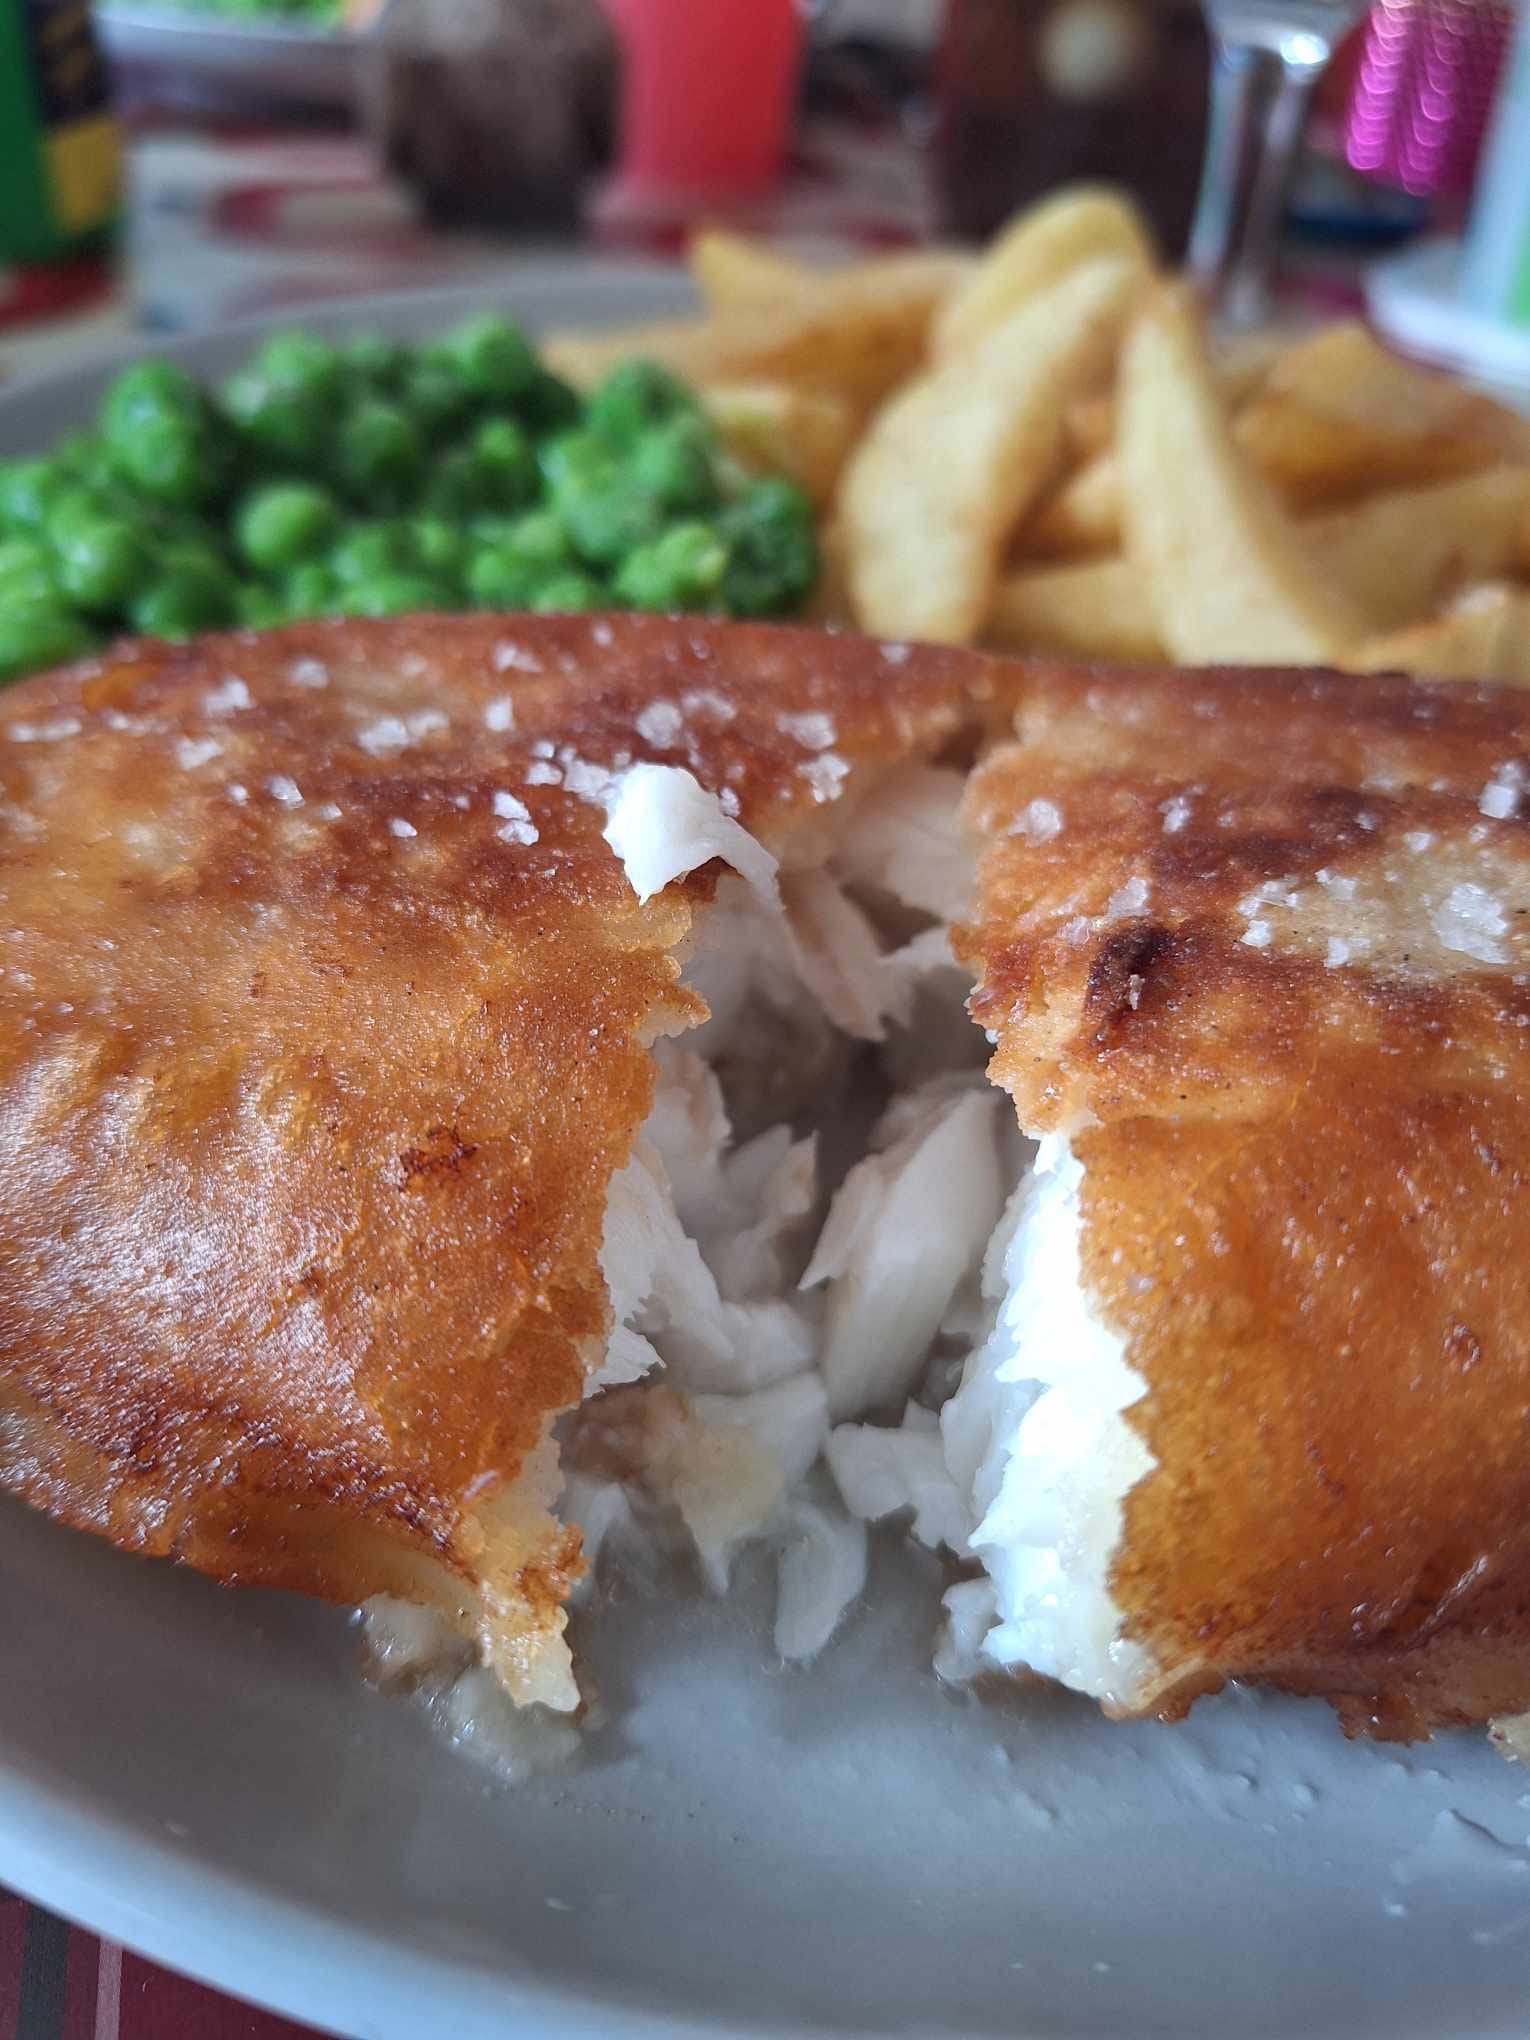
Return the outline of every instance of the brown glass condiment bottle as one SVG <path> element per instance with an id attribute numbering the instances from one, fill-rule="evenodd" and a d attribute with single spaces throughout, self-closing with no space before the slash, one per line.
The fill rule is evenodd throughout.
<path id="1" fill-rule="evenodd" d="M 1194 206 L 1206 127 L 1209 48 L 1199 6 L 1184 0 L 949 0 L 936 68 L 935 184 L 942 227 L 962 237 L 987 237 L 1020 205 L 1071 181 L 1088 180 L 1120 184 L 1135 196 L 1171 259 L 1183 253 Z"/>

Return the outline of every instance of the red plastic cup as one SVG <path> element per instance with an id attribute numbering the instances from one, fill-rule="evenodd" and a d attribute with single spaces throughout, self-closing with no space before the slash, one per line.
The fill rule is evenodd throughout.
<path id="1" fill-rule="evenodd" d="M 606 0 L 623 45 L 618 183 L 627 193 L 690 193 L 742 198 L 768 189 L 780 174 L 793 108 L 804 33 L 798 0 Z"/>

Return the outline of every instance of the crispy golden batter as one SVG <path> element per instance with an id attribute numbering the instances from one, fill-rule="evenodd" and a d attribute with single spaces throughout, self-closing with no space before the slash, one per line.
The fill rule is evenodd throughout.
<path id="1" fill-rule="evenodd" d="M 224 1580 L 276 1584 L 350 1602 L 382 1590 L 456 1605 L 521 1696 L 548 1692 L 546 1653 L 578 1545 L 545 1514 L 552 1469 L 536 1459 L 549 1417 L 575 1403 L 608 1321 L 597 1258 L 606 1189 L 650 1103 L 649 1035 L 697 1016 L 671 957 L 707 875 L 639 907 L 601 832 L 600 769 L 647 757 L 690 766 L 707 786 L 734 789 L 745 824 L 776 845 L 884 765 L 935 750 L 970 718 L 986 665 L 809 633 L 646 621 L 426 618 L 127 649 L 5 694 L 0 718 L 0 1487 L 129 1549 L 182 1559 Z M 828 714 L 841 778 L 780 718 L 790 711 Z"/>
<path id="2" fill-rule="evenodd" d="M 1148 1392 L 1128 1413 L 1159 1464 L 1129 1495 L 1111 1590 L 1159 1673 L 1143 1704 L 1173 1715 L 1231 1676 L 1331 1698 L 1349 1730 L 1405 1737 L 1530 1706 L 1530 840 L 1519 794 L 1530 782 L 1530 703 L 1522 693 L 1260 672 L 1069 674 L 1037 674 L 1019 723 L 1023 745 L 998 754 L 976 777 L 972 805 L 994 837 L 969 950 L 983 977 L 974 1010 L 998 1040 L 994 1066 L 1029 1129 L 1068 1129 L 1084 1167 L 1082 1266 L 1093 1309 L 1123 1337 Z"/>

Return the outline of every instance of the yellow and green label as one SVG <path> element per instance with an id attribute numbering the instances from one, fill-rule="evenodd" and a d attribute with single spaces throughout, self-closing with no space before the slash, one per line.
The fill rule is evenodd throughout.
<path id="1" fill-rule="evenodd" d="M 117 210 L 120 166 L 119 132 L 110 110 L 109 79 L 92 24 L 89 0 L 0 0 L 0 262 L 47 262 L 96 245 L 107 235 Z"/>

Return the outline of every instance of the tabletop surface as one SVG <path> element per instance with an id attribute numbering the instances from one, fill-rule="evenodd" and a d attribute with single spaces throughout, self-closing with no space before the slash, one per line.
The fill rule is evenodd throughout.
<path id="1" fill-rule="evenodd" d="M 253 2009 L 161 1968 L 0 1890 L 0 2040 L 303 2040 L 315 2030 Z"/>

